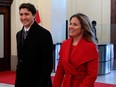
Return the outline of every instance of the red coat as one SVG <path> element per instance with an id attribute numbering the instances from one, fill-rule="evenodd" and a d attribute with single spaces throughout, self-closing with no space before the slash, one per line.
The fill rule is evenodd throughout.
<path id="1" fill-rule="evenodd" d="M 71 38 L 67 40 L 62 43 L 61 49 L 59 55 L 60 57 L 56 73 L 53 84 L 53 87 L 94 87 L 94 83 L 97 77 L 98 71 L 98 52 L 96 48 L 96 45 L 93 43 L 89 42 L 84 39 L 81 39 L 79 43 L 78 43 L 76 47 L 71 53 L 70 55 L 70 51 L 72 43 L 72 38 Z"/>

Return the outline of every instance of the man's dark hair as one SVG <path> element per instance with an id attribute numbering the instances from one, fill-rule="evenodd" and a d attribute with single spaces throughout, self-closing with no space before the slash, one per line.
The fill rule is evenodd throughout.
<path id="1" fill-rule="evenodd" d="M 19 10 L 22 10 L 20 9 L 25 8 L 29 10 L 32 14 L 33 15 L 37 14 L 36 13 L 36 9 L 34 5 L 30 3 L 23 3 L 19 6 Z"/>
<path id="2" fill-rule="evenodd" d="M 96 21 L 94 20 L 93 19 L 92 24 L 96 24 Z"/>

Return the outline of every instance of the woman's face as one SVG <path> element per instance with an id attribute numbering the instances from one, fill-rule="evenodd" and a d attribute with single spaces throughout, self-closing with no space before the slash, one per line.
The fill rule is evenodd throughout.
<path id="1" fill-rule="evenodd" d="M 83 34 L 83 32 L 79 19 L 77 17 L 73 17 L 70 22 L 69 29 L 69 36 L 72 37 L 78 37 Z"/>

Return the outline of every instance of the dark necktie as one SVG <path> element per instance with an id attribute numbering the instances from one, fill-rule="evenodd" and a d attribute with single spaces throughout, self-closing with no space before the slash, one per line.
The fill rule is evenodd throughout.
<path id="1" fill-rule="evenodd" d="M 23 31 L 22 34 L 22 45 L 23 45 L 26 38 L 29 31 Z"/>
<path id="2" fill-rule="evenodd" d="M 24 34 L 24 39 L 26 39 L 28 32 L 29 31 L 25 31 Z"/>

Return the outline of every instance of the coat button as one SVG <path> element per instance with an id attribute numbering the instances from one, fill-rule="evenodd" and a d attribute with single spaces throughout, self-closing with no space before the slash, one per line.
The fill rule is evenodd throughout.
<path id="1" fill-rule="evenodd" d="M 20 63 L 24 61 L 20 60 L 19 60 Z"/>

